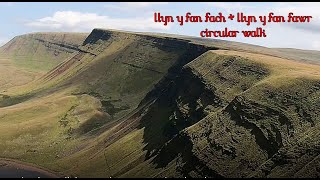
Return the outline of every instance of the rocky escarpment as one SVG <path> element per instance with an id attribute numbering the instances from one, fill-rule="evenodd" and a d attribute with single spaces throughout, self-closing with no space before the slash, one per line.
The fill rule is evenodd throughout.
<path id="1" fill-rule="evenodd" d="M 314 128 L 318 126 L 319 118 L 319 81 L 307 78 L 287 79 L 291 83 L 277 84 L 285 80 L 280 78 L 270 84 L 269 78 L 273 77 L 269 69 L 263 65 L 240 57 L 213 54 L 214 51 L 206 53 L 185 66 L 182 75 L 168 85 L 167 90 L 161 92 L 157 101 L 152 106 L 143 119 L 143 126 L 145 130 L 145 138 L 148 145 L 144 148 L 150 152 L 149 157 L 155 158 L 151 161 L 159 167 L 170 169 L 157 175 L 162 177 L 166 176 L 183 177 L 246 177 L 250 176 L 267 177 L 284 177 L 301 176 L 301 172 L 310 161 L 316 161 L 318 154 L 316 142 L 302 142 L 298 140 L 305 137 L 307 132 L 315 136 Z M 156 127 L 162 129 L 157 131 L 163 138 L 150 138 Z M 295 170 L 286 171 L 283 165 L 288 168 L 289 164 L 294 164 Z M 174 170 L 169 168 L 172 163 L 176 164 Z M 293 158 L 300 159 L 292 162 Z M 310 150 L 304 149 L 310 146 Z M 299 152 L 293 152 L 295 148 Z"/>

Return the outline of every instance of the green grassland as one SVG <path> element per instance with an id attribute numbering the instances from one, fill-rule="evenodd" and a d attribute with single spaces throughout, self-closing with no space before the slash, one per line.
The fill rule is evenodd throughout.
<path id="1" fill-rule="evenodd" d="M 320 66 L 306 63 L 312 61 L 306 57 L 302 63 L 298 52 L 295 60 L 288 60 L 287 52 L 282 51 L 283 55 L 270 55 L 274 50 L 268 48 L 232 43 L 222 41 L 203 42 L 185 37 L 136 33 L 94 29 L 90 35 L 65 33 L 51 34 L 39 33 L 17 37 L 1 48 L 0 68 L 5 65 L 9 67 L 7 71 L 15 77 L 30 77 L 11 84 L 3 83 L 0 88 L 6 89 L 0 94 L 0 157 L 10 158 L 35 164 L 67 176 L 89 177 L 316 177 L 319 148 L 320 88 Z M 6 79 L 1 76 L 0 82 L 15 81 L 13 77 Z M 312 57 L 314 63 L 316 58 Z"/>
<path id="2" fill-rule="evenodd" d="M 29 70 L 38 71 L 48 71 L 54 67 L 69 56 L 76 51 L 77 47 L 81 45 L 83 41 L 87 36 L 89 34 L 85 33 L 34 33 L 32 34 L 22 35 L 14 38 L 9 42 L 1 48 L 0 52 L 10 57 L 18 67 L 22 67 Z"/>

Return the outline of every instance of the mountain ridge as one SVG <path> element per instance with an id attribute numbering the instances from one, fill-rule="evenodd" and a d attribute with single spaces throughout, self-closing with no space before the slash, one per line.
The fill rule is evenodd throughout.
<path id="1" fill-rule="evenodd" d="M 277 52 L 263 47 L 252 50 L 253 46 L 242 46 L 219 41 L 208 43 L 192 40 L 148 35 L 98 29 L 94 29 L 88 36 L 79 38 L 78 47 L 56 66 L 46 71 L 44 75 L 30 83 L 3 93 L 0 97 L 0 135 L 4 138 L 0 139 L 0 156 L 33 163 L 68 176 L 85 177 L 293 177 L 297 176 L 312 177 L 317 176 L 317 171 L 307 164 L 316 162 L 318 154 L 319 120 L 320 66 L 311 64 L 312 59 L 301 62 L 299 52 L 295 60 L 288 60 L 277 54 L 271 56 L 266 54 Z"/>

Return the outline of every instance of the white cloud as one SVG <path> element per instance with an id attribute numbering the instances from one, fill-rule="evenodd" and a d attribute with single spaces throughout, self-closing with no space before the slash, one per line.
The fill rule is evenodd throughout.
<path id="1" fill-rule="evenodd" d="M 233 2 L 202 2 L 203 4 L 215 7 L 215 8 L 219 8 L 227 11 L 228 12 L 229 12 L 237 10 L 240 11 L 238 10 L 243 10 L 245 8 L 251 8 L 251 6 L 247 5 L 243 4 L 245 3 Z"/>
<path id="2" fill-rule="evenodd" d="M 146 31 L 170 33 L 174 33 L 198 36 L 198 31 L 208 28 L 214 30 L 220 30 L 224 28 L 239 30 L 255 30 L 256 26 L 266 28 L 267 38 L 244 38 L 241 36 L 233 39 L 229 38 L 221 38 L 227 40 L 244 42 L 271 47 L 288 47 L 306 49 L 319 49 L 320 41 L 313 41 L 320 38 L 320 11 L 320 3 L 273 3 L 257 4 L 240 2 L 215 2 L 189 3 L 179 4 L 158 2 L 154 3 L 139 2 L 139 3 L 120 2 L 118 3 L 111 3 L 101 8 L 108 8 L 106 12 L 111 13 L 107 15 L 95 13 L 88 13 L 72 11 L 60 11 L 48 16 L 23 23 L 32 28 L 33 31 L 90 31 L 94 28 L 116 29 L 136 31 Z M 296 15 L 309 15 L 313 16 L 311 23 L 269 23 L 265 26 L 261 26 L 261 22 L 253 23 L 249 27 L 243 23 L 237 23 L 236 21 L 228 22 L 224 24 L 220 23 L 214 24 L 186 24 L 180 27 L 176 22 L 164 27 L 162 23 L 153 23 L 153 13 L 158 11 L 166 15 L 183 15 L 189 10 L 192 14 L 203 15 L 202 12 L 212 12 L 213 15 L 217 11 L 234 13 L 234 15 L 238 12 L 242 12 L 246 15 L 253 15 L 255 16 L 264 15 L 268 16 L 269 12 L 274 12 L 274 15 L 282 15 L 287 18 L 288 13 L 292 12 Z"/>
<path id="3" fill-rule="evenodd" d="M 166 30 L 170 29 L 170 25 L 164 26 L 161 24 L 153 22 L 153 16 L 150 16 L 150 18 L 139 17 L 133 18 L 114 18 L 107 16 L 99 15 L 95 13 L 86 13 L 71 11 L 58 11 L 51 16 L 38 19 L 31 22 L 27 22 L 26 25 L 34 29 L 54 31 L 90 31 L 94 28 L 118 29 L 125 30 L 144 31 L 151 30 Z"/>
<path id="4" fill-rule="evenodd" d="M 167 2 L 120 2 L 116 4 L 109 4 L 105 5 L 106 8 L 111 9 L 122 11 L 130 12 L 133 11 L 131 12 L 146 10 L 150 11 L 150 8 L 155 8 L 159 6 L 160 5 L 165 5 L 169 3 Z"/>
<path id="5" fill-rule="evenodd" d="M 296 2 L 298 3 L 278 3 L 274 9 L 275 16 L 276 15 L 282 15 L 287 19 L 290 12 L 294 13 L 293 16 L 312 16 L 311 22 L 310 23 L 304 22 L 306 23 L 284 23 L 287 25 L 293 28 L 295 28 L 313 32 L 314 33 L 319 33 L 320 23 L 320 10 L 319 12 L 320 7 L 320 3 L 316 2 L 309 2 L 305 3 L 301 2 Z"/>
<path id="6" fill-rule="evenodd" d="M 169 3 L 167 2 L 120 2 L 120 4 L 121 4 L 128 7 L 135 8 L 144 8 L 157 5 L 164 5 Z"/>

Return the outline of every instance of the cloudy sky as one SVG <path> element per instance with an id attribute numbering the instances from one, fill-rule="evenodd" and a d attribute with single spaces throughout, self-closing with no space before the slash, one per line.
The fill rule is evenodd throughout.
<path id="1" fill-rule="evenodd" d="M 187 35 L 199 37 L 199 32 L 207 28 L 210 30 L 222 30 L 226 27 L 231 30 L 253 30 L 257 27 L 262 27 L 266 30 L 267 38 L 245 38 L 240 34 L 235 38 L 224 38 L 228 40 L 242 42 L 270 47 L 296 48 L 303 49 L 320 50 L 320 3 L 287 3 L 275 2 L 271 3 L 261 2 L 209 2 L 196 3 L 178 2 L 172 2 L 168 3 L 162 2 L 155 3 L 141 2 L 128 3 L 124 2 L 96 2 L 92 3 L 52 2 L 33 3 L 29 2 L 18 2 L 14 3 L 0 2 L 0 19 L 1 23 L 0 34 L 0 45 L 2 45 L 15 36 L 31 32 L 60 31 L 85 32 L 89 32 L 94 28 L 106 28 L 133 31 L 141 31 L 158 32 Z M 231 13 L 235 15 L 239 12 L 243 12 L 245 15 L 264 16 L 272 12 L 276 15 L 283 15 L 286 19 L 290 11 L 296 15 L 313 17 L 310 23 L 269 23 L 265 26 L 258 22 L 248 26 L 244 23 L 239 23 L 234 20 L 223 23 L 185 23 L 182 27 L 177 23 L 172 23 L 167 26 L 153 21 L 154 12 L 159 12 L 164 15 L 170 15 L 174 17 L 178 15 L 185 15 L 187 11 L 194 15 L 204 16 L 208 12 L 215 16 L 221 11 L 226 17 Z"/>

